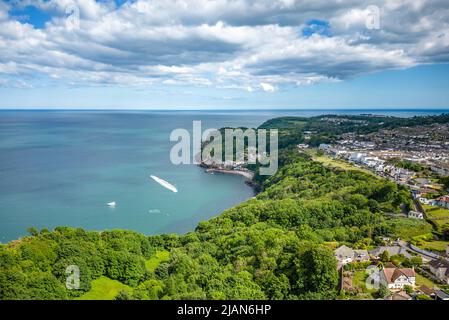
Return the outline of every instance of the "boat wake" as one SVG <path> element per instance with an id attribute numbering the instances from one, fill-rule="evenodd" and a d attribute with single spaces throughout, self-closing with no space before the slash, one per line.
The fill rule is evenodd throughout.
<path id="1" fill-rule="evenodd" d="M 150 177 L 162 186 L 170 190 L 175 193 L 177 193 L 178 192 L 177 188 L 168 182 L 156 176 L 152 175 Z"/>

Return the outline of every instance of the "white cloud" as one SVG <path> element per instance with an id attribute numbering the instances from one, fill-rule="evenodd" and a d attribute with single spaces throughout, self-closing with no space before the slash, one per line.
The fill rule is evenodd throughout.
<path id="1" fill-rule="evenodd" d="M 110 84 L 147 86 L 156 83 L 179 85 L 214 86 L 218 88 L 230 88 L 248 91 L 260 90 L 271 92 L 284 85 L 309 85 L 325 81 L 338 81 L 381 70 L 405 68 L 424 63 L 449 62 L 449 9 L 445 0 L 398 1 L 374 0 L 363 3 L 359 1 L 263 0 L 255 2 L 248 0 L 140 0 L 126 3 L 118 8 L 113 1 L 75 0 L 23 0 L 0 4 L 0 74 L 13 74 L 17 79 L 31 81 L 34 76 L 48 75 L 63 82 L 87 85 Z M 16 21 L 7 14 L 10 6 L 22 7 L 33 5 L 52 14 L 52 18 L 43 29 L 37 29 L 25 21 Z M 321 19 L 329 22 L 331 36 L 314 35 L 302 36 L 302 29 L 310 19 Z M 365 27 L 370 4 L 380 8 L 381 29 L 371 31 Z M 74 2 L 80 10 L 79 29 L 69 29 L 66 23 L 66 7 Z"/>
<path id="2" fill-rule="evenodd" d="M 275 87 L 274 87 L 270 84 L 269 83 L 265 83 L 261 82 L 260 85 L 263 91 L 268 92 L 273 92 L 275 91 Z"/>

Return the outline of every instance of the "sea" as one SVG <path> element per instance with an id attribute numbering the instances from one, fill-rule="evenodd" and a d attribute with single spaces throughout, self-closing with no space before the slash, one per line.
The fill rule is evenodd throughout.
<path id="1" fill-rule="evenodd" d="M 228 127 L 256 127 L 271 118 L 282 116 L 313 116 L 321 114 L 375 114 L 404 117 L 449 113 L 449 110 L 422 109 L 383 110 L 379 109 L 347 110 L 189 110 L 182 111 L 146 110 L 0 110 L 0 242 L 4 243 L 25 236 L 29 227 L 53 229 L 58 226 L 81 227 L 88 230 L 125 229 L 133 230 L 149 235 L 165 233 L 184 233 L 194 230 L 199 222 L 210 218 L 233 206 L 254 196 L 252 188 L 245 184 L 242 176 L 216 173 L 212 174 L 194 164 L 175 165 L 170 160 L 170 151 L 176 142 L 170 141 L 170 133 L 177 128 L 192 132 L 193 121 L 201 121 L 202 129 Z M 173 192 L 151 179 L 152 174 L 175 186 L 178 192 Z M 111 202 L 115 202 L 115 206 L 107 206 Z"/>

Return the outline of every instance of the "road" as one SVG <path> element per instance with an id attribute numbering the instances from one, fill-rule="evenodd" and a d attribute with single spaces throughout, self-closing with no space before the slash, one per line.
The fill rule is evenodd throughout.
<path id="1" fill-rule="evenodd" d="M 427 255 L 421 252 L 419 252 L 410 247 L 410 244 L 407 242 L 403 240 L 399 240 L 398 243 L 398 245 L 405 249 L 417 254 L 422 257 L 424 263 L 432 260 L 435 259 L 435 258 L 429 255 Z"/>

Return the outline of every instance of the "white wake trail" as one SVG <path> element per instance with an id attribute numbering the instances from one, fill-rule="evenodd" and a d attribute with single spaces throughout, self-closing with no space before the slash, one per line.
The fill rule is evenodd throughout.
<path id="1" fill-rule="evenodd" d="M 168 182 L 156 176 L 152 175 L 150 177 L 162 186 L 172 191 L 173 192 L 177 193 L 178 192 L 177 188 Z"/>

